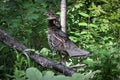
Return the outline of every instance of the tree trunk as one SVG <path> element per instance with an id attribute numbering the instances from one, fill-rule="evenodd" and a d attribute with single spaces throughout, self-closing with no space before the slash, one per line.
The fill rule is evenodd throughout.
<path id="1" fill-rule="evenodd" d="M 62 29 L 63 32 L 66 32 L 66 0 L 61 0 L 61 12 L 60 17 Z"/>

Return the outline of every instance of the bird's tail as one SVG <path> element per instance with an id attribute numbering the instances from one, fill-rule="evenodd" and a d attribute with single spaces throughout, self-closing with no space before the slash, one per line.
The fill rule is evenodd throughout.
<path id="1" fill-rule="evenodd" d="M 78 48 L 74 49 L 76 50 L 67 50 L 68 53 L 70 57 L 79 57 L 86 56 L 90 55 L 90 52 L 82 50 Z"/>
<path id="2" fill-rule="evenodd" d="M 69 41 L 66 43 L 66 50 L 70 57 L 79 57 L 86 56 L 90 55 L 90 52 L 83 50 L 77 47 L 73 42 Z"/>

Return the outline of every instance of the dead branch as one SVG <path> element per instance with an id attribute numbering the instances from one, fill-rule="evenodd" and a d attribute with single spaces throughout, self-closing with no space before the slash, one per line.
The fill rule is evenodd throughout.
<path id="1" fill-rule="evenodd" d="M 27 51 L 26 54 L 39 65 L 43 66 L 44 67 L 58 71 L 58 72 L 62 73 L 67 76 L 71 76 L 74 72 L 74 71 L 64 65 L 60 64 L 57 63 L 49 60 L 39 55 L 34 52 L 30 51 Z M 10 36 L 2 30 L 0 28 L 0 41 L 7 45 L 8 46 L 15 49 L 21 53 L 22 55 L 26 49 L 29 49 L 27 47 L 22 44 L 18 43 L 15 39 Z"/>

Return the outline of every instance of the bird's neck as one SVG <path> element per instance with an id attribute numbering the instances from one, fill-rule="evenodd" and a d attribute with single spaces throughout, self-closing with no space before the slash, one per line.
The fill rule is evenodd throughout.
<path id="1" fill-rule="evenodd" d="M 48 20 L 48 27 L 53 27 L 54 26 L 53 21 L 55 20 Z"/>
<path id="2" fill-rule="evenodd" d="M 53 20 L 48 20 L 48 33 L 53 33 L 55 31 L 54 28 Z"/>
<path id="3" fill-rule="evenodd" d="M 55 19 L 51 19 L 53 20 L 48 20 L 48 28 L 56 31 L 61 30 L 61 26 L 59 22 Z"/>

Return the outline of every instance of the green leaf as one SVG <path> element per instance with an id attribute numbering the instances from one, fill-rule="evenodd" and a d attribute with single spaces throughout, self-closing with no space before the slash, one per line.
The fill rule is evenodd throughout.
<path id="1" fill-rule="evenodd" d="M 41 73 L 37 68 L 31 67 L 32 68 L 28 68 L 26 71 L 26 75 L 28 78 L 28 80 L 42 80 L 42 74 Z"/>
<path id="2" fill-rule="evenodd" d="M 97 25 L 93 24 L 89 24 L 89 27 L 92 27 L 97 28 Z"/>
<path id="3" fill-rule="evenodd" d="M 76 32 L 74 33 L 76 36 L 80 36 L 80 32 Z"/>
<path id="4" fill-rule="evenodd" d="M 43 3 L 44 0 L 34 0 L 39 3 Z"/>
<path id="5" fill-rule="evenodd" d="M 45 56 L 49 56 L 48 55 L 50 52 L 50 50 L 46 48 L 42 48 L 40 52 L 41 53 Z"/>
<path id="6" fill-rule="evenodd" d="M 43 80 L 53 80 L 54 74 L 52 71 L 47 71 L 43 78 Z"/>
<path id="7" fill-rule="evenodd" d="M 87 23 L 83 22 L 77 24 L 80 26 L 87 26 Z"/>
<path id="8" fill-rule="evenodd" d="M 59 76 L 55 76 L 53 80 L 70 80 L 70 78 L 63 75 L 57 75 Z"/>
<path id="9" fill-rule="evenodd" d="M 72 79 L 70 80 L 85 80 L 85 78 L 83 74 L 78 74 L 76 73 L 72 75 Z"/>
<path id="10" fill-rule="evenodd" d="M 39 15 L 37 14 L 31 14 L 33 13 L 29 14 L 25 17 L 29 20 L 33 20 L 34 19 L 35 20 L 39 18 Z"/>
<path id="11" fill-rule="evenodd" d="M 88 58 L 83 62 L 89 65 L 87 66 L 93 66 L 97 63 L 93 60 L 94 59 Z"/>
<path id="12" fill-rule="evenodd" d="M 88 32 L 87 31 L 83 31 L 79 34 L 88 34 Z"/>
<path id="13" fill-rule="evenodd" d="M 81 12 L 79 14 L 84 17 L 89 17 L 89 15 L 85 13 Z"/>
<path id="14" fill-rule="evenodd" d="M 1 65 L 0 68 L 0 70 L 3 70 L 4 69 L 4 65 Z"/>
<path id="15" fill-rule="evenodd" d="M 72 36 L 68 37 L 74 42 L 77 42 L 78 41 L 76 37 Z"/>
<path id="16" fill-rule="evenodd" d="M 14 75 L 13 76 L 15 80 L 25 80 L 25 72 L 22 70 L 15 69 Z"/>

